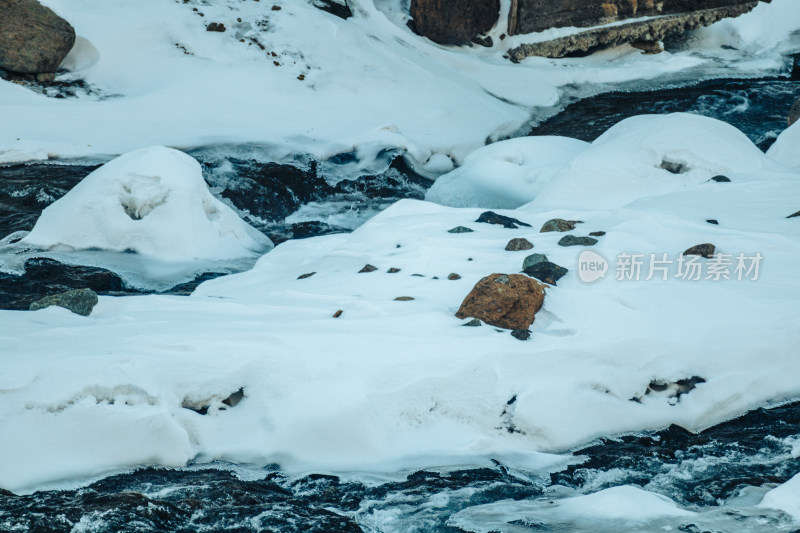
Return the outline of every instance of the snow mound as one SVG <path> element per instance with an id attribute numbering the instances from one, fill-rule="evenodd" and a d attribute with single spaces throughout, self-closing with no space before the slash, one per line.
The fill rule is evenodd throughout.
<path id="1" fill-rule="evenodd" d="M 770 148 L 767 153 L 768 156 L 778 162 L 788 167 L 800 167 L 800 122 L 796 122 L 780 134 L 775 142 Z"/>
<path id="2" fill-rule="evenodd" d="M 551 136 L 526 137 L 503 141 L 483 147 L 468 156 L 461 167 L 437 179 L 426 195 L 426 200 L 453 207 L 476 207 L 513 209 L 531 201 L 552 176 L 567 162 L 587 148 L 590 144 L 575 139 Z"/>
<path id="3" fill-rule="evenodd" d="M 675 502 L 665 496 L 630 485 L 608 488 L 592 494 L 554 500 L 550 498 L 524 501 L 506 501 L 467 508 L 450 518 L 449 524 L 471 531 L 510 531 L 509 524 L 513 523 L 558 525 L 553 529 L 566 530 L 574 528 L 584 531 L 621 531 L 663 518 L 686 518 L 696 514 L 680 508 Z M 662 530 L 661 526 L 652 530 Z"/>
<path id="4" fill-rule="evenodd" d="M 251 256 L 268 250 L 272 245 L 268 238 L 241 220 L 234 211 L 212 196 L 203 179 L 200 165 L 191 157 L 179 151 L 163 147 L 150 147 L 131 152 L 115 159 L 90 174 L 66 195 L 45 209 L 31 232 L 20 243 L 50 250 L 79 250 L 96 249 L 120 252 L 134 252 L 167 260 L 220 260 Z"/>
<path id="5" fill-rule="evenodd" d="M 715 175 L 722 174 L 754 172 L 764 167 L 770 161 L 744 134 L 734 127 L 716 119 L 685 113 L 675 113 L 666 115 L 642 115 L 629 118 L 618 123 L 593 142 L 590 148 L 579 154 L 558 171 L 532 202 L 532 206 L 539 208 L 558 208 L 568 205 L 574 208 L 596 209 L 621 207 L 641 198 L 680 191 L 689 187 L 703 184 Z"/>
<path id="6" fill-rule="evenodd" d="M 765 494 L 763 499 L 759 506 L 762 507 L 776 509 L 784 512 L 790 516 L 796 521 L 800 521 L 800 473 L 788 481 Z"/>

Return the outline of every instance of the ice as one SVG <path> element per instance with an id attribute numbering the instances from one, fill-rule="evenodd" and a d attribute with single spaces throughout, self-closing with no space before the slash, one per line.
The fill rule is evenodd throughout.
<path id="1" fill-rule="evenodd" d="M 234 211 L 212 196 L 203 179 L 200 166 L 193 158 L 179 151 L 162 147 L 151 147 L 125 154 L 94 171 L 63 197 L 46 208 L 29 234 L 19 242 L 19 246 L 31 246 L 53 251 L 96 250 L 135 253 L 169 261 L 226 260 L 253 256 L 267 251 L 271 246 L 269 239 L 240 219 Z"/>

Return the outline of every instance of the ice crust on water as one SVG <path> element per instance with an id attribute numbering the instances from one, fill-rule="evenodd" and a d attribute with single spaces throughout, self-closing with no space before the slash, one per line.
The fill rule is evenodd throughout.
<path id="1" fill-rule="evenodd" d="M 800 226 L 785 215 L 799 210 L 799 172 L 763 155 L 723 124 L 682 114 L 631 118 L 563 165 L 594 151 L 596 166 L 583 183 L 568 173 L 556 173 L 548 183 L 553 209 L 531 203 L 498 213 L 532 224 L 515 230 L 474 222 L 485 208 L 452 208 L 414 199 L 397 202 L 352 233 L 285 242 L 260 258 L 252 270 L 203 283 L 192 296 L 103 297 L 87 319 L 53 307 L 34 313 L 0 311 L 0 420 L 0 487 L 17 491 L 140 464 L 181 464 L 219 459 L 261 465 L 277 462 L 287 471 L 376 472 L 500 459 L 546 469 L 564 460 L 549 453 L 565 451 L 602 436 L 679 424 L 695 431 L 770 403 L 800 397 L 800 362 L 791 355 L 800 343 L 796 309 L 800 288 L 796 280 Z M 512 237 L 526 237 L 553 262 L 571 269 L 548 293 L 526 343 L 491 328 L 463 328 L 453 315 L 474 284 L 491 272 L 520 272 L 522 257 L 503 250 Z M 764 257 L 758 281 L 657 279 L 616 281 L 614 261 L 619 253 L 668 254 L 673 259 L 691 245 L 712 241 L 722 254 L 761 253 Z M 574 272 L 580 251 L 558 246 L 559 233 L 539 234 L 538 227 L 551 218 L 585 221 L 579 227 L 607 232 L 591 250 L 610 262 L 607 278 L 585 285 Z M 653 381 L 673 382 L 693 376 L 707 380 L 678 399 L 645 392 Z M 135 222 L 124 211 L 115 188 L 113 221 L 145 223 L 166 206 L 134 201 L 130 210 L 144 217 Z M 201 415 L 184 407 L 227 397 L 242 388 L 245 396 L 237 406 Z M 672 174 L 658 166 L 666 154 L 695 167 L 684 174 Z M 620 165 L 642 169 L 641 183 L 632 188 L 617 176 Z M 672 139 L 696 128 L 713 138 L 697 141 L 698 148 Z M 183 168 L 184 156 L 159 150 L 167 160 Z M 730 170 L 731 184 L 708 181 L 713 175 Z M 451 234 L 446 231 L 462 224 L 474 228 L 473 233 Z M 357 274 L 366 263 L 379 267 L 375 273 Z M 146 180 L 144 190 L 159 197 L 156 185 Z M 648 140 L 647 131 L 659 132 L 665 142 Z M 414 296 L 410 302 L 394 302 L 397 296 Z M 144 176 L 160 175 L 151 167 Z M 453 271 L 462 279 L 445 279 Z"/>
<path id="2" fill-rule="evenodd" d="M 226 260 L 253 256 L 267 251 L 272 245 L 268 238 L 244 222 L 232 209 L 213 197 L 203 179 L 200 165 L 191 157 L 179 151 L 163 147 L 150 147 L 131 152 L 113 160 L 91 173 L 63 197 L 46 208 L 32 230 L 19 244 L 50 250 L 99 250 L 121 252 L 129 251 L 167 261 Z"/>

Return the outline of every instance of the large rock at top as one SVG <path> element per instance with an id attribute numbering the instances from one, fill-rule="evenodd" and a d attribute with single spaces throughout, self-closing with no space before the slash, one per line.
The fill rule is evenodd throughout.
<path id="1" fill-rule="evenodd" d="M 467 44 L 474 38 L 492 28 L 498 19 L 500 5 L 499 0 L 411 0 L 410 12 L 416 32 L 440 44 Z"/>
<path id="2" fill-rule="evenodd" d="M 15 73 L 26 74 L 48 73 L 55 72 L 59 65 L 74 45 L 76 37 L 72 26 L 48 8 L 41 5 L 35 0 L 0 0 L 0 69 Z"/>
<path id="3" fill-rule="evenodd" d="M 536 280 L 524 275 L 495 273 L 481 279 L 463 301 L 455 317 L 460 318 L 477 318 L 490 325 L 513 330 L 527 330 L 534 320 L 535 314 L 542 306 L 545 294 L 543 284 Z"/>

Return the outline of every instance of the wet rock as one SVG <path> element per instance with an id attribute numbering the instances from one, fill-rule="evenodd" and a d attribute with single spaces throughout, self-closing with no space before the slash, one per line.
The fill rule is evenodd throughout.
<path id="1" fill-rule="evenodd" d="M 299 276 L 297 279 L 300 280 L 309 278 L 316 274 L 316 272 L 309 272 L 311 273 L 306 273 Z"/>
<path id="2" fill-rule="evenodd" d="M 534 245 L 524 238 L 515 238 L 510 240 L 507 244 L 505 248 L 506 251 L 521 251 L 533 249 Z"/>
<path id="3" fill-rule="evenodd" d="M 604 231 L 593 231 L 595 232 L 590 232 L 589 235 L 593 237 L 600 237 L 606 235 L 606 232 Z"/>
<path id="4" fill-rule="evenodd" d="M 216 22 L 212 22 L 206 26 L 206 30 L 209 32 L 225 32 L 226 28 L 224 24 Z"/>
<path id="5" fill-rule="evenodd" d="M 525 223 L 517 219 L 500 215 L 491 211 L 488 211 L 481 214 L 475 222 L 501 225 L 508 229 L 518 229 L 518 225 L 521 226 L 530 227 L 530 224 Z"/>
<path id="6" fill-rule="evenodd" d="M 713 177 L 709 180 L 716 182 L 721 183 L 728 183 L 732 181 L 726 176 L 722 175 L 718 175 Z"/>
<path id="7" fill-rule="evenodd" d="M 569 231 L 575 229 L 577 223 L 582 223 L 582 221 L 572 220 L 568 220 L 557 218 L 546 221 L 540 229 L 540 233 L 549 232 L 564 232 Z"/>
<path id="8" fill-rule="evenodd" d="M 461 279 L 461 276 L 459 274 L 455 273 L 450 273 L 452 274 L 449 274 L 447 279 L 450 280 L 457 280 Z"/>
<path id="9" fill-rule="evenodd" d="M 370 264 L 366 264 L 358 273 L 368 273 L 373 272 L 377 270 L 377 267 L 374 266 Z"/>
<path id="10" fill-rule="evenodd" d="M 800 217 L 800 211 L 798 211 L 792 214 L 785 218 L 791 218 Z"/>
<path id="11" fill-rule="evenodd" d="M 511 336 L 512 336 L 517 339 L 520 340 L 524 341 L 529 339 L 531 335 L 530 331 L 526 329 L 516 329 L 511 332 Z"/>
<path id="12" fill-rule="evenodd" d="M 523 269 L 524 273 L 545 283 L 555 286 L 558 280 L 568 273 L 568 269 L 567 269 L 549 261 L 541 261 Z"/>
<path id="13" fill-rule="evenodd" d="M 394 274 L 394 273 L 398 273 L 402 270 L 401 269 L 393 267 L 392 267 L 387 270 L 387 273 Z"/>
<path id="14" fill-rule="evenodd" d="M 509 17 L 509 34 L 513 35 L 544 31 L 549 28 L 570 26 L 592 28 L 581 32 L 549 40 L 523 44 L 509 51 L 508 56 L 513 61 L 519 61 L 529 56 L 559 57 L 591 52 L 600 48 L 641 41 L 654 42 L 662 41 L 665 37 L 706 26 L 724 18 L 738 16 L 751 10 L 758 4 L 758 0 L 665 0 L 657 2 L 632 2 L 628 0 L 611 0 L 602 2 L 595 0 L 514 0 Z M 600 27 L 595 27 L 635 17 L 639 20 Z"/>
<path id="15" fill-rule="evenodd" d="M 592 246 L 598 242 L 598 240 L 594 238 L 590 237 L 578 237 L 571 235 L 567 235 L 562 238 L 558 241 L 558 245 L 566 247 L 571 246 Z"/>
<path id="16" fill-rule="evenodd" d="M 0 9 L 0 70 L 24 74 L 51 73 L 55 71 L 74 45 L 76 37 L 74 29 L 69 23 L 35 0 L 4 0 Z"/>
<path id="17" fill-rule="evenodd" d="M 424 36 L 439 44 L 451 44 L 460 45 L 469 43 L 476 37 L 492 28 L 498 19 L 500 8 L 500 0 L 411 0 L 410 9 L 410 14 L 413 21 L 413 30 L 420 35 Z"/>
<path id="18" fill-rule="evenodd" d="M 74 289 L 65 292 L 45 297 L 32 303 L 30 307 L 30 311 L 35 311 L 52 306 L 57 306 L 62 307 L 82 316 L 89 316 L 99 300 L 97 294 L 90 289 Z"/>
<path id="19" fill-rule="evenodd" d="M 448 233 L 458 234 L 461 233 L 467 233 L 475 231 L 465 226 L 458 226 L 448 230 Z"/>
<path id="20" fill-rule="evenodd" d="M 520 329 L 527 330 L 534 320 L 536 314 L 542 306 L 545 294 L 544 287 L 541 283 L 525 275 L 495 273 L 481 279 L 463 301 L 455 317 L 462 319 L 470 317 L 479 319 L 488 324 L 502 328 L 514 330 Z"/>
<path id="21" fill-rule="evenodd" d="M 538 263 L 544 262 L 548 261 L 547 255 L 536 253 L 528 256 L 524 259 L 522 268 L 523 270 L 531 267 Z"/>
<path id="22" fill-rule="evenodd" d="M 788 114 L 787 120 L 788 126 L 793 125 L 800 117 L 800 98 L 792 106 Z"/>
<path id="23" fill-rule="evenodd" d="M 333 15 L 345 20 L 352 16 L 352 12 L 346 0 L 313 0 L 312 4 L 316 7 Z"/>
<path id="24" fill-rule="evenodd" d="M 478 327 L 482 326 L 482 322 L 478 319 L 472 319 L 467 322 L 463 324 L 462 325 L 462 326 L 467 327 Z"/>
<path id="25" fill-rule="evenodd" d="M 714 256 L 715 250 L 715 245 L 708 243 L 703 243 L 691 247 L 685 251 L 684 251 L 682 255 L 690 255 L 701 256 L 705 258 L 710 258 Z"/>
<path id="26" fill-rule="evenodd" d="M 719 224 L 718 220 L 714 219 L 707 219 L 706 222 L 710 224 L 717 225 Z"/>
<path id="27" fill-rule="evenodd" d="M 399 296 L 394 299 L 394 301 L 413 301 L 414 299 L 413 297 L 407 296 Z"/>

